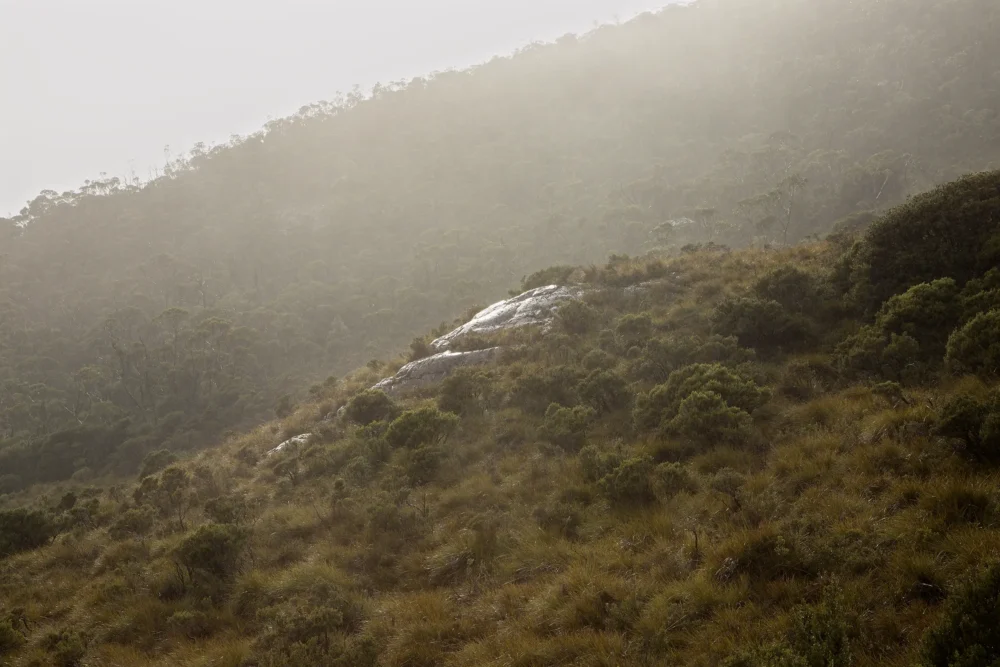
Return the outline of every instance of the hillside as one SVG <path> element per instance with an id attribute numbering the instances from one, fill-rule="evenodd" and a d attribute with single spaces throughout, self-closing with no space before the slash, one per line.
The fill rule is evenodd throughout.
<path id="1" fill-rule="evenodd" d="M 694 249 L 672 256 L 614 260 L 599 267 L 542 271 L 521 284 L 567 283 L 582 295 L 560 306 L 548 331 L 532 327 L 450 338 L 452 349 L 504 348 L 495 361 L 455 372 L 442 383 L 392 398 L 367 388 L 393 372 L 402 361 L 374 364 L 322 389 L 284 418 L 178 462 L 166 452 L 147 459 L 139 478 L 110 488 L 77 484 L 46 485 L 9 498 L 0 516 L 0 660 L 12 665 L 230 666 L 637 665 L 988 667 L 1000 659 L 1000 475 L 1000 268 L 989 251 L 1000 239 L 1000 173 L 984 171 L 921 195 L 879 217 L 865 234 L 775 250 Z M 310 435 L 273 453 L 286 437 Z M 890 273 L 879 261 L 886 256 L 897 258 Z"/>
<path id="2" fill-rule="evenodd" d="M 862 226 L 873 214 L 935 184 L 995 165 L 1000 155 L 998 5 L 990 0 L 767 0 L 702 0 L 491 61 L 475 68 L 380 86 L 368 97 L 355 93 L 305 107 L 298 114 L 222 146 L 203 146 L 166 164 L 163 175 L 149 183 L 103 177 L 71 193 L 44 192 L 13 220 L 0 220 L 0 492 L 20 490 L 38 482 L 134 474 L 150 451 L 196 451 L 232 431 L 250 427 L 304 396 L 308 387 L 400 350 L 418 333 L 501 297 L 524 276 L 549 266 L 603 263 L 610 254 L 631 254 L 712 241 L 738 247 L 790 243 L 825 234 L 836 224 Z"/>

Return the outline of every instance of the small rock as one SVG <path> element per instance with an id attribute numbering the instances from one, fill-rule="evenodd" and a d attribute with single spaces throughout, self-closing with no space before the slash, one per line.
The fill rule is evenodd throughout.
<path id="1" fill-rule="evenodd" d="M 309 433 L 296 436 L 285 441 L 278 445 L 267 453 L 265 456 L 268 457 L 274 454 L 279 453 L 290 447 L 300 446 L 308 443 L 313 434 Z"/>
<path id="2" fill-rule="evenodd" d="M 495 361 L 501 348 L 495 347 L 487 349 L 465 352 L 446 351 L 405 365 L 395 375 L 380 382 L 371 388 L 384 391 L 389 396 L 431 385 L 442 381 L 458 368 L 462 367 L 487 364 Z"/>

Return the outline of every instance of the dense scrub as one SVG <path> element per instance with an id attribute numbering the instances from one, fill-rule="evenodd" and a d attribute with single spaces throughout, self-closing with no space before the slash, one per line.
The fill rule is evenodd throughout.
<path id="1" fill-rule="evenodd" d="M 251 135 L 168 159 L 161 176 L 147 183 L 104 176 L 68 193 L 43 192 L 12 219 L 0 219 L 0 492 L 75 477 L 78 481 L 134 473 L 151 451 L 189 453 L 275 415 L 283 418 L 311 387 L 405 346 L 414 337 L 478 304 L 493 302 L 533 271 L 524 288 L 588 277 L 577 265 L 695 243 L 761 247 L 863 228 L 881 211 L 936 183 L 997 164 L 1000 154 L 1000 40 L 995 39 L 1000 5 L 990 0 L 705 0 L 542 45 L 470 69 L 378 86 L 369 97 L 357 92 L 314 104 Z M 962 286 L 997 260 L 995 177 L 980 174 L 915 199 L 883 220 L 846 268 L 859 277 L 857 301 L 874 312 L 888 296 L 945 275 Z M 720 305 L 714 321 L 763 358 L 799 351 L 826 331 L 804 307 L 813 301 L 808 291 L 787 291 L 800 277 L 789 273 Z M 675 361 L 651 353 L 620 372 L 665 381 Z M 893 331 L 872 353 L 886 366 L 911 342 Z M 639 319 L 613 331 L 618 345 L 647 346 Z M 568 335 L 584 335 L 593 324 L 586 310 L 568 311 L 562 323 Z M 979 352 L 959 342 L 955 362 L 981 364 Z M 895 244 L 917 235 L 924 243 L 898 255 Z M 956 223 L 967 227 L 962 237 L 947 233 Z M 542 415 L 548 399 L 531 408 Z M 413 355 L 427 354 L 425 340 Z"/>
<path id="2" fill-rule="evenodd" d="M 395 365 L 375 363 L 325 387 L 282 419 L 186 459 L 158 451 L 146 459 L 141 476 L 108 488 L 73 482 L 41 486 L 7 498 L 0 519 L 0 657 L 13 665 L 545 665 L 908 666 L 989 667 L 1000 657 L 998 634 L 1000 396 L 993 359 L 996 274 L 931 276 L 882 302 L 866 320 L 852 289 L 842 290 L 843 265 L 856 256 L 841 243 L 822 243 L 775 251 L 705 249 L 640 261 L 621 258 L 586 272 L 587 295 L 548 334 L 526 329 L 503 338 L 509 349 L 496 364 L 461 371 L 438 386 L 395 399 L 367 389 Z M 758 301 L 814 335 L 779 344 L 752 316 L 733 318 L 732 303 Z M 269 452 L 280 439 L 305 432 L 313 435 L 279 452 Z"/>

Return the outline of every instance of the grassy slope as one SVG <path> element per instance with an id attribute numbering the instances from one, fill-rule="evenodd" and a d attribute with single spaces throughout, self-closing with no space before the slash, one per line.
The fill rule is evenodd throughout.
<path id="1" fill-rule="evenodd" d="M 196 481 L 184 532 L 167 516 L 143 539 L 111 540 L 107 528 L 130 502 L 131 489 L 87 491 L 101 501 L 92 522 L 58 538 L 51 546 L 0 561 L 0 613 L 22 606 L 31 623 L 27 646 L 9 658 L 13 665 L 50 664 L 54 652 L 44 646 L 47 632 L 71 629 L 89 643 L 85 665 L 267 665 L 269 634 L 290 613 L 302 628 L 318 603 L 359 621 L 327 622 L 327 664 L 365 664 L 366 647 L 376 647 L 371 665 L 715 665 L 738 651 L 785 637 L 800 604 L 820 604 L 839 588 L 855 665 L 911 665 L 924 632 L 939 617 L 942 599 L 969 570 L 997 555 L 997 474 L 968 465 L 945 441 L 928 435 L 938 409 L 951 394 L 986 391 L 978 379 L 949 378 L 905 392 L 905 403 L 875 395 L 869 386 L 802 371 L 833 366 L 821 343 L 814 351 L 753 362 L 745 369 L 773 391 L 771 400 L 756 412 L 753 445 L 704 447 L 686 456 L 678 442 L 635 431 L 628 410 L 605 414 L 588 433 L 588 440 L 603 450 L 681 460 L 696 483 L 686 491 L 637 505 L 616 503 L 585 477 L 580 457 L 543 441 L 540 416 L 503 406 L 463 418 L 431 483 L 413 487 L 411 451 L 390 449 L 379 465 L 378 448 L 355 426 L 320 419 L 387 371 L 362 370 L 286 420 L 235 438 L 183 464 Z M 599 333 L 628 313 L 650 313 L 656 335 L 708 334 L 711 308 L 729 295 L 740 294 L 775 266 L 794 265 L 815 274 L 827 271 L 838 254 L 830 244 L 776 251 L 701 252 L 650 264 L 634 260 L 590 272 L 588 279 L 600 288 L 588 298 L 602 322 L 589 333 L 522 337 L 526 347 L 490 372 L 494 392 L 503 397 L 521 377 L 576 363 L 598 344 Z M 180 586 L 173 554 L 186 532 L 207 521 L 201 507 L 218 494 L 243 493 L 255 509 L 249 548 L 232 582 Z M 284 456 L 298 474 L 278 475 L 271 461 L 253 463 L 283 436 L 316 430 L 319 443 Z M 641 299 L 624 299 L 620 287 L 653 274 L 671 276 Z M 724 468 L 743 475 L 737 503 L 717 489 Z M 406 408 L 434 403 L 434 390 L 405 401 Z M 633 359 L 613 355 L 614 368 L 626 375 Z M 62 488 L 35 490 L 57 500 Z"/>

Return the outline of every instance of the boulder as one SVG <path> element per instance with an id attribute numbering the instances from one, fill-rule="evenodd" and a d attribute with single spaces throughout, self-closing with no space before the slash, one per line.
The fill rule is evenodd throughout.
<path id="1" fill-rule="evenodd" d="M 296 436 L 285 441 L 278 445 L 267 453 L 266 457 L 279 453 L 290 447 L 300 446 L 308 443 L 313 434 L 309 433 Z"/>
<path id="2" fill-rule="evenodd" d="M 533 325 L 547 326 L 551 324 L 560 304 L 569 300 L 579 299 L 584 293 L 582 288 L 551 285 L 534 289 L 512 298 L 497 303 L 479 312 L 467 323 L 448 334 L 437 339 L 430 344 L 433 350 L 440 351 L 449 350 L 454 342 L 469 334 L 485 334 Z"/>
<path id="3" fill-rule="evenodd" d="M 384 391 L 388 395 L 395 395 L 441 382 L 458 368 L 462 367 L 488 364 L 496 360 L 501 348 L 494 348 L 465 352 L 457 352 L 447 351 L 409 363 L 401 368 L 395 375 L 380 382 L 371 388 Z"/>

